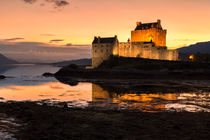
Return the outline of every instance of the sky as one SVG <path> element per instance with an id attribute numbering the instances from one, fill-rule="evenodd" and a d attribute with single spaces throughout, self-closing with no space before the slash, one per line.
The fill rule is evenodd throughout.
<path id="1" fill-rule="evenodd" d="M 196 43 L 197 42 L 210 41 L 210 0 L 104 0 L 27 0 L 0 0 L 0 44 L 22 42 L 22 43 L 29 42 L 44 43 L 49 46 L 66 47 L 71 48 L 71 44 L 82 49 L 84 44 L 87 48 L 87 45 L 92 43 L 94 36 L 98 36 L 107 37 L 117 35 L 120 42 L 126 41 L 130 36 L 130 32 L 135 29 L 137 20 L 144 23 L 157 21 L 157 19 L 161 19 L 163 28 L 168 30 L 167 39 L 167 46 L 172 49 Z"/>

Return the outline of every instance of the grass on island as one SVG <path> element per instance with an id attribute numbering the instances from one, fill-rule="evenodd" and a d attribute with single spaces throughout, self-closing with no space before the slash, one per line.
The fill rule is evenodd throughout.
<path id="1" fill-rule="evenodd" d="M 191 62 L 181 61 L 174 61 L 160 60 L 156 60 L 137 58 L 132 58 L 120 57 L 116 57 L 112 56 L 109 60 L 103 62 L 97 69 L 117 69 L 121 70 L 128 69 L 147 70 L 157 70 L 161 69 L 178 70 L 189 69 L 193 70 L 198 69 L 206 69 L 210 68 L 210 63 Z"/>

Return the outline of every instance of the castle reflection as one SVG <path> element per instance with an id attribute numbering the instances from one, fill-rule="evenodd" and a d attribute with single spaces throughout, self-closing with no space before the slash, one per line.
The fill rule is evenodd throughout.
<path id="1" fill-rule="evenodd" d="M 137 109 L 143 111 L 150 112 L 164 110 L 166 105 L 169 101 L 173 101 L 177 100 L 180 95 L 181 94 L 171 94 L 173 93 L 165 94 L 148 94 L 140 93 L 142 94 L 132 93 L 127 93 L 121 92 L 118 90 L 117 92 L 115 91 L 112 92 L 111 90 L 103 89 L 103 87 L 99 85 L 93 84 L 92 85 L 92 98 L 93 104 L 94 106 L 110 108 L 123 109 Z"/>

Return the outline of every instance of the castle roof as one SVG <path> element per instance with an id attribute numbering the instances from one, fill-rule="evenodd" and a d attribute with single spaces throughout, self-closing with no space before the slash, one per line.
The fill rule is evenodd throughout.
<path id="1" fill-rule="evenodd" d="M 158 28 L 162 29 L 162 27 L 158 25 L 160 24 L 157 22 L 153 22 L 155 23 L 146 23 L 142 24 L 142 23 L 138 25 L 137 26 L 135 29 L 136 30 L 141 30 L 153 28 Z"/>
<path id="2" fill-rule="evenodd" d="M 99 38 L 95 37 L 93 43 L 93 44 L 102 43 L 115 43 L 117 39 L 117 37 L 115 37 L 103 38 L 97 37 Z"/>

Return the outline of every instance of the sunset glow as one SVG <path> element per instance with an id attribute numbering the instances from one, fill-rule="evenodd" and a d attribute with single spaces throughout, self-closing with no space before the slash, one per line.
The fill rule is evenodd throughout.
<path id="1" fill-rule="evenodd" d="M 7 100 L 24 101 L 34 101 L 50 99 L 54 99 L 54 100 L 62 102 L 67 101 L 81 100 L 90 101 L 92 100 L 92 88 L 91 84 L 78 84 L 80 85 L 76 87 L 72 87 L 68 85 L 62 84 L 58 82 L 53 82 L 51 83 L 47 83 L 43 85 L 31 86 L 13 86 L 2 88 L 0 88 L 0 94 L 7 102 Z"/>
<path id="2" fill-rule="evenodd" d="M 37 0 L 37 2 L 32 3 L 27 3 L 22 0 L 5 0 L 0 2 L 1 21 L 0 24 L 0 39 L 25 38 L 21 41 L 26 41 L 41 42 L 60 45 L 64 45 L 69 43 L 76 44 L 91 44 L 94 36 L 111 36 L 118 35 L 119 41 L 126 41 L 130 36 L 130 31 L 134 29 L 137 21 L 146 22 L 154 22 L 158 19 L 161 19 L 163 27 L 168 30 L 167 39 L 167 46 L 170 48 L 175 48 L 203 41 L 208 41 L 210 37 L 209 31 L 210 31 L 210 9 L 209 10 L 210 0 L 175 0 L 177 1 L 169 0 L 152 0 L 148 1 L 142 0 L 109 0 L 105 1 L 91 0 L 68 0 L 69 4 L 57 6 L 52 3 L 46 2 L 43 0 Z M 51 41 L 56 40 L 58 41 Z"/>

